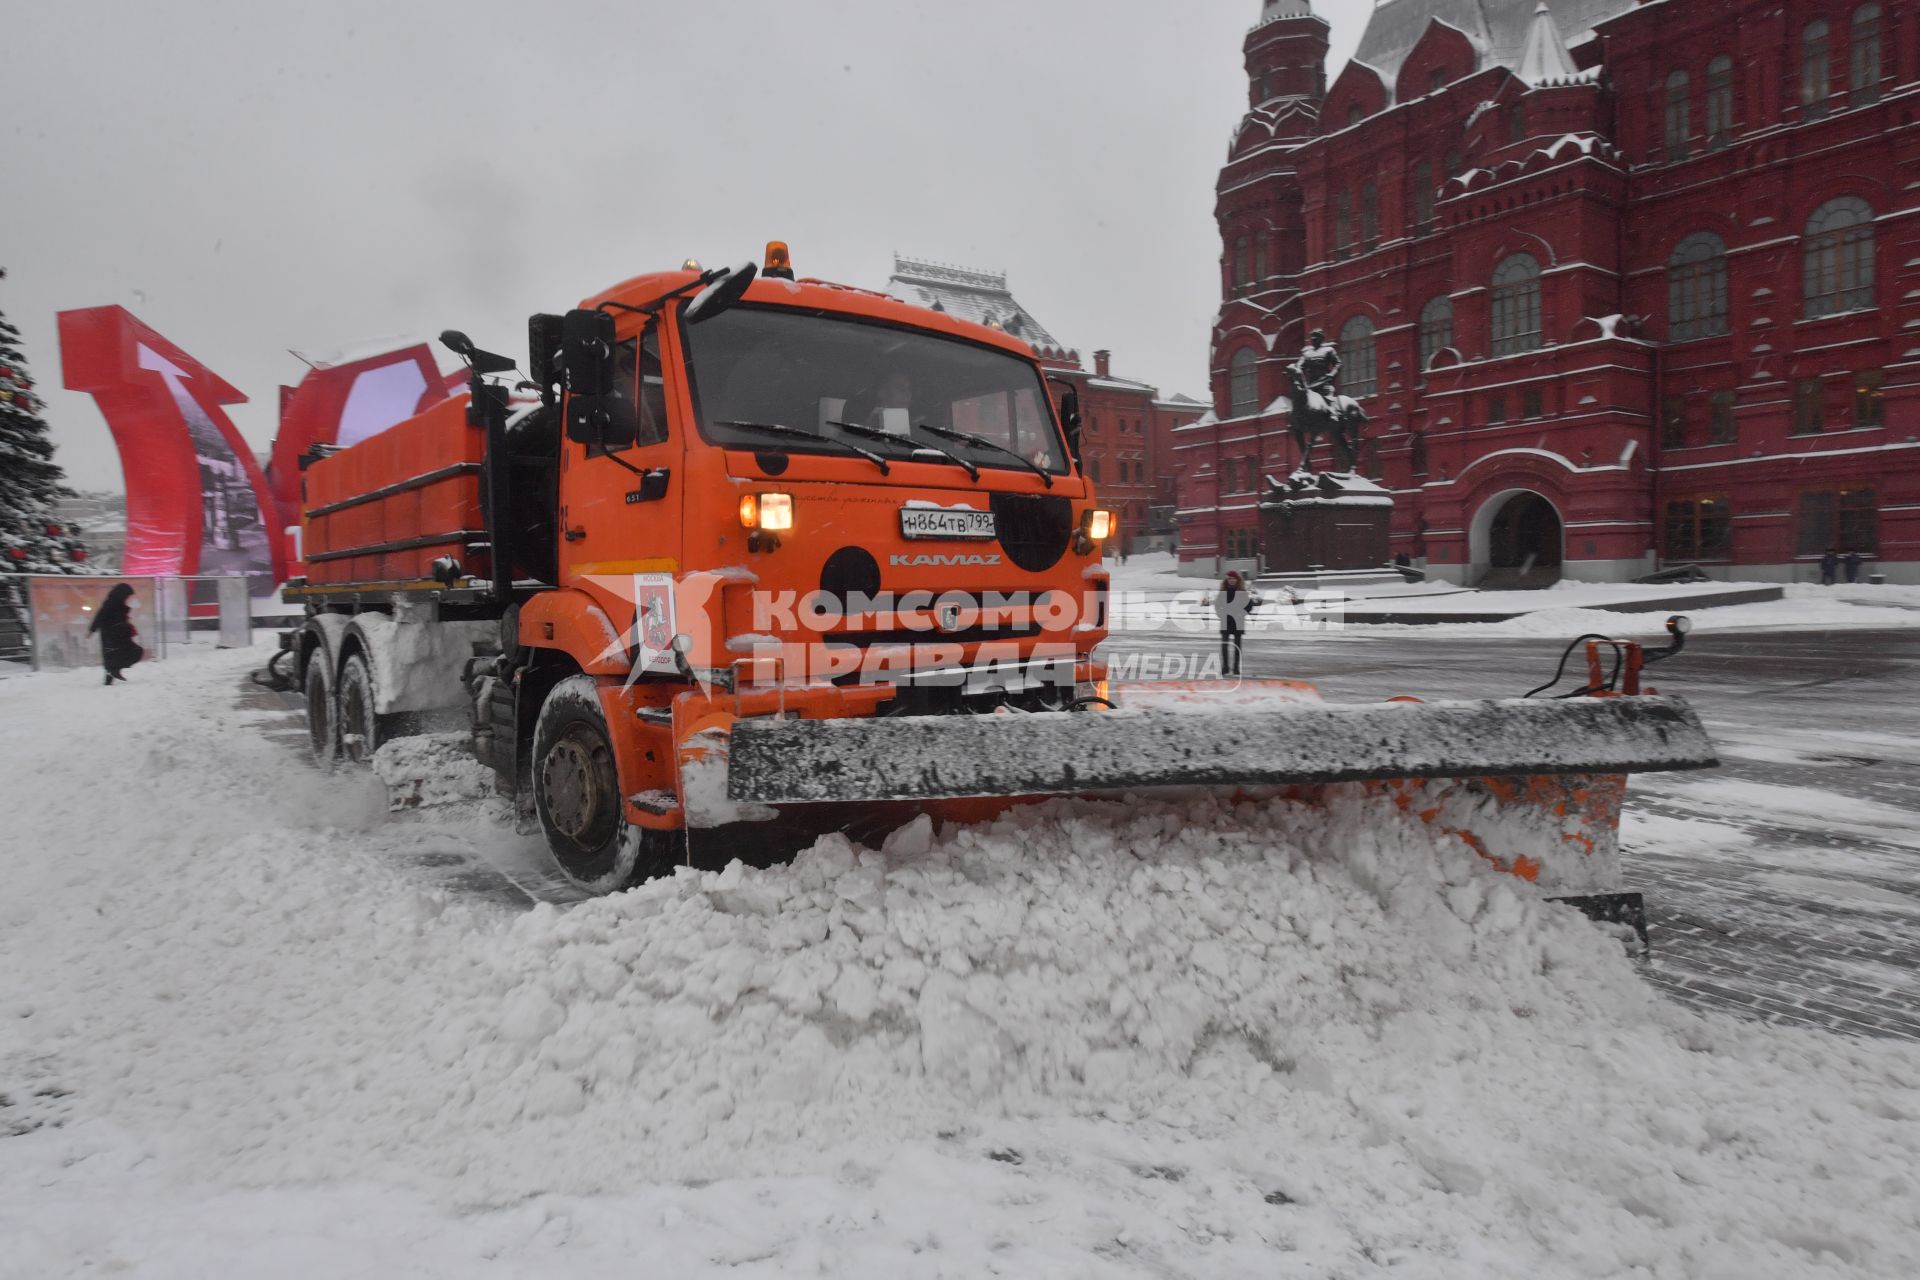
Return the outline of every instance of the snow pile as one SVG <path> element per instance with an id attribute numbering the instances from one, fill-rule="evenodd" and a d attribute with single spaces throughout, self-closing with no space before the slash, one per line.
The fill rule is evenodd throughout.
<path id="1" fill-rule="evenodd" d="M 777 1257 L 779 1269 L 878 1274 L 1108 1272 L 1246 1274 L 1279 1266 L 1350 1275 L 1413 1260 L 1425 1276 L 1912 1274 L 1919 1239 L 1920 1051 L 1707 1019 L 1658 1001 L 1612 939 L 1396 808 L 1336 787 L 1327 807 L 1219 800 L 1056 801 L 971 827 L 908 826 L 875 851 L 830 837 L 782 868 L 682 874 L 615 898 L 521 913 L 409 877 L 383 847 L 440 838 L 429 824 L 390 826 L 371 778 L 323 778 L 226 707 L 239 665 L 228 657 L 181 663 L 111 694 L 67 676 L 0 687 L 0 764 L 16 779 L 0 930 L 0 1089 L 55 1084 L 65 1122 L 0 1142 L 0 1228 L 39 1275 L 150 1256 L 157 1236 L 184 1273 L 246 1273 L 206 1262 L 193 1222 L 228 1240 L 254 1215 L 322 1239 L 362 1213 L 379 1226 L 345 1232 L 364 1271 L 478 1258 L 578 1248 L 617 1272 L 641 1248 L 681 1275 Z M 248 1237 L 220 1254 L 275 1274 Z"/>
<path id="2" fill-rule="evenodd" d="M 473 755 L 471 732 L 445 732 L 402 737 L 383 744 L 375 753 L 371 763 L 374 775 L 387 787 L 389 806 L 397 811 L 443 804 L 484 800 L 497 794 L 494 772 Z M 499 807 L 497 816 L 503 820 L 509 816 L 504 806 Z"/>
<path id="3" fill-rule="evenodd" d="M 743 1151 L 818 1147 L 852 1131 L 903 1137 L 987 1115 L 1101 1114 L 1220 1129 L 1268 1088 L 1298 1076 L 1331 1087 L 1343 1046 L 1357 1052 L 1408 1009 L 1469 1005 L 1511 982 L 1501 1004 L 1565 1001 L 1548 974 L 1605 973 L 1619 948 L 1593 930 L 1564 924 L 1458 845 L 1439 856 L 1414 819 L 1400 820 L 1380 839 L 1359 832 L 1363 804 L 1346 798 L 1328 823 L 1302 805 L 1235 809 L 1213 801 L 1133 807 L 1059 802 L 935 839 L 924 818 L 872 852 L 830 836 L 786 868 L 691 874 L 562 913 L 542 908 L 518 923 L 465 1003 L 448 1003 L 426 1038 L 451 1048 L 490 1095 L 480 1116 L 503 1122 L 585 1114 L 588 1130 L 626 1129 L 658 1173 L 737 1174 Z M 1625 998 L 1644 1013 L 1651 997 L 1629 982 Z"/>

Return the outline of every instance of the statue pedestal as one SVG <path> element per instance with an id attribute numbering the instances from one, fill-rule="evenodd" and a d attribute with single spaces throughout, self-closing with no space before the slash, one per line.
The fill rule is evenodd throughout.
<path id="1" fill-rule="evenodd" d="M 1353 473 L 1295 473 L 1283 484 L 1273 484 L 1260 501 L 1259 515 L 1266 572 L 1279 574 L 1383 568 L 1389 563 L 1393 496 L 1378 485 Z"/>

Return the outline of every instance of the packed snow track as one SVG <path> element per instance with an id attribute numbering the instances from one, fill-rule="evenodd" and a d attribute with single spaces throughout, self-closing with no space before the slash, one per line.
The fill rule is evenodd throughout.
<path id="1" fill-rule="evenodd" d="M 252 652 L 140 668 L 130 686 L 104 691 L 88 672 L 0 682 L 0 760 L 9 788 L 0 846 L 0 1275 L 891 1275 L 1891 1277 L 1920 1271 L 1920 1048 L 1705 1016 L 1657 997 L 1613 938 L 1388 806 L 1055 801 L 976 828 L 906 827 L 878 851 L 827 838 L 782 868 L 682 874 L 612 898 L 529 909 L 431 877 L 397 853 L 435 829 L 391 820 L 372 774 L 324 776 L 262 736 L 260 714 L 229 709 Z"/>

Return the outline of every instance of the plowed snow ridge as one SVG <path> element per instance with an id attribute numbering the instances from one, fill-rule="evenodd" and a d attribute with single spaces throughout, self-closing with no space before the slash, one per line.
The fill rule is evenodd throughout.
<path id="1" fill-rule="evenodd" d="M 410 879 L 386 851 L 424 831 L 388 823 L 370 778 L 322 779 L 225 711 L 238 659 L 152 671 L 115 699 L 80 699 L 76 675 L 1 688 L 0 761 L 11 781 L 0 926 L 0 1004 L 14 1003 L 0 1040 L 0 1093 L 29 1060 L 59 1074 L 76 1117 L 58 1137 L 63 1157 L 131 1146 L 177 1177 L 257 1185 L 354 1178 L 426 1179 L 456 1200 L 627 1191 L 639 1183 L 829 1170 L 845 1159 L 971 1133 L 1064 1133 L 1093 1120 L 1187 1145 L 1246 1183 L 1280 1187 L 1353 1235 L 1459 1258 L 1565 1262 L 1569 1273 L 1910 1275 L 1919 1231 L 1920 1057 L 1911 1048 L 1745 1026 L 1680 1010 L 1652 996 L 1614 940 L 1394 811 L 1344 794 L 1326 811 L 1284 804 L 1052 802 L 977 828 L 908 827 L 877 852 L 829 838 L 786 867 L 678 876 L 611 899 L 518 914 Z"/>

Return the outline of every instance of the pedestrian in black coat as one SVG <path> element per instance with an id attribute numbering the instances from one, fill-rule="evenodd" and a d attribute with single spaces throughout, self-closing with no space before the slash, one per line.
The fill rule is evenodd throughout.
<path id="1" fill-rule="evenodd" d="M 1850 584 L 1857 583 L 1859 573 L 1863 560 L 1861 553 L 1857 550 L 1851 550 L 1843 558 L 1846 582 Z"/>
<path id="2" fill-rule="evenodd" d="M 89 634 L 98 633 L 101 638 L 103 664 L 106 672 L 104 684 L 110 685 L 116 680 L 126 681 L 122 671 L 143 659 L 145 651 L 136 641 L 137 632 L 130 619 L 130 602 L 134 594 L 131 585 L 122 582 L 112 588 L 90 624 Z"/>
<path id="3" fill-rule="evenodd" d="M 1835 585 L 1840 565 L 1840 556 L 1835 548 L 1829 547 L 1820 561 L 1821 579 L 1821 585 Z"/>
<path id="4" fill-rule="evenodd" d="M 1238 571 L 1228 571 L 1216 593 L 1214 606 L 1219 619 L 1223 675 L 1240 675 L 1241 669 L 1242 635 L 1247 613 L 1258 601 L 1244 584 Z"/>

